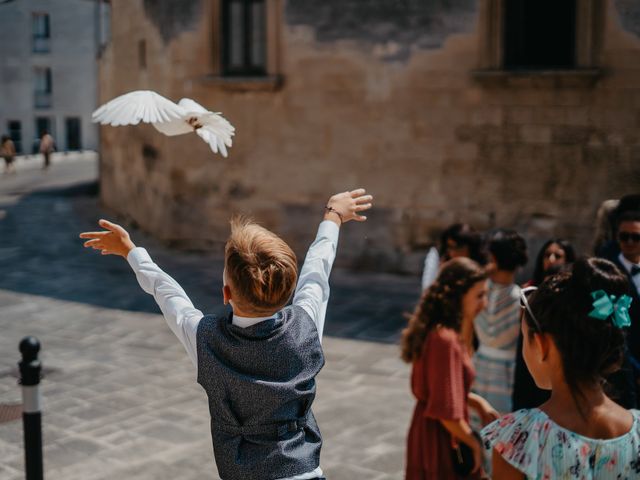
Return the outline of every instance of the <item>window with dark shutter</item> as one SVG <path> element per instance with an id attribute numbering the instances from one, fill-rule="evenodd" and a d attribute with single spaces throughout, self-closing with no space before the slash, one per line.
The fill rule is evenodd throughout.
<path id="1" fill-rule="evenodd" d="M 267 74 L 266 26 L 266 8 L 264 0 L 223 0 L 222 5 L 222 74 L 229 76 L 262 76 Z"/>
<path id="2" fill-rule="evenodd" d="M 52 76 L 51 69 L 47 67 L 37 67 L 34 71 L 34 104 L 35 108 L 52 108 Z"/>
<path id="3" fill-rule="evenodd" d="M 576 67 L 576 0 L 505 0 L 504 5 L 504 69 L 511 70 L 570 69 Z"/>
<path id="4" fill-rule="evenodd" d="M 46 53 L 50 52 L 50 40 L 51 36 L 50 27 L 50 18 L 48 14 L 44 13 L 32 13 L 32 51 L 35 53 Z"/>

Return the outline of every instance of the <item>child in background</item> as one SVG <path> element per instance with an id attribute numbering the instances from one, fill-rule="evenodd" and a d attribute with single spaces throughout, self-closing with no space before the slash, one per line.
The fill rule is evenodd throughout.
<path id="1" fill-rule="evenodd" d="M 79 237 L 89 239 L 84 246 L 100 250 L 103 255 L 116 254 L 127 259 L 144 291 L 154 296 L 170 328 L 182 343 L 197 369 L 197 379 L 208 395 L 214 453 L 219 473 L 223 480 L 269 479 L 292 480 L 321 479 L 323 474 L 319 465 L 322 438 L 311 409 L 315 394 L 315 378 L 324 364 L 321 342 L 329 292 L 329 276 L 336 252 L 339 227 L 350 220 L 363 221 L 367 218 L 359 214 L 371 207 L 372 196 L 365 195 L 364 188 L 331 196 L 315 240 L 309 250 L 299 277 L 295 254 L 286 243 L 270 231 L 248 221 L 232 221 L 231 235 L 226 245 L 223 294 L 225 304 L 231 304 L 233 311 L 227 316 L 203 315 L 192 303 L 180 285 L 156 265 L 145 250 L 135 246 L 124 228 L 104 220 L 99 223 L 107 231 L 82 233 Z M 286 306 L 293 295 L 292 305 Z"/>
<path id="2" fill-rule="evenodd" d="M 425 259 L 421 284 L 424 292 L 435 280 L 438 274 L 441 264 L 454 258 L 465 257 L 470 258 L 482 266 L 486 263 L 486 259 L 482 250 L 482 236 L 477 232 L 470 225 L 462 223 L 456 223 L 448 227 L 442 233 L 440 237 L 440 251 L 435 247 L 430 248 Z"/>
<path id="3" fill-rule="evenodd" d="M 489 259 L 488 303 L 486 308 L 477 316 L 473 324 L 479 345 L 473 359 L 476 370 L 476 381 L 473 387 L 473 391 L 485 398 L 501 413 L 512 412 L 512 395 L 517 345 L 519 334 L 520 313 L 519 300 L 520 287 L 515 282 L 515 275 L 518 268 L 524 266 L 528 260 L 526 243 L 519 234 L 511 230 L 498 230 L 491 235 L 488 247 Z"/>
<path id="4" fill-rule="evenodd" d="M 640 412 L 623 408 L 609 398 L 603 388 L 604 378 L 620 368 L 624 352 L 624 329 L 630 325 L 628 286 L 627 280 L 612 263 L 605 260 L 592 258 L 575 261 L 571 271 L 558 274 L 548 279 L 538 288 L 530 287 L 522 291 L 523 317 L 524 359 L 538 387 L 551 390 L 551 398 L 540 407 L 509 414 L 486 427 L 482 433 L 486 448 L 493 451 L 493 479 L 625 479 L 640 478 Z"/>

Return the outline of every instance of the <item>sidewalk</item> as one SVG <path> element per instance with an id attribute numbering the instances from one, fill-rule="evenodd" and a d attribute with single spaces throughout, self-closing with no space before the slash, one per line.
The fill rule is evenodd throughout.
<path id="1" fill-rule="evenodd" d="M 12 179 L 0 178 L 0 320 L 0 404 L 14 404 L 22 401 L 15 376 L 19 340 L 28 334 L 40 338 L 45 376 L 42 382 L 46 478 L 71 480 L 144 479 L 218 479 L 212 454 L 207 403 L 204 392 L 195 382 L 195 371 L 182 348 L 159 315 L 152 299 L 140 290 L 126 263 L 117 258 L 103 258 L 83 249 L 76 233 L 93 226 L 101 214 L 92 182 L 97 171 L 95 155 L 79 155 L 73 158 L 54 158 L 51 170 L 42 173 L 36 160 L 26 161 Z M 330 480 L 399 479 L 403 477 L 404 443 L 413 403 L 409 390 L 408 367 L 399 360 L 398 335 L 405 322 L 401 313 L 411 309 L 419 291 L 419 279 L 387 275 L 358 274 L 337 270 L 333 274 L 324 343 L 326 365 L 320 375 L 314 410 L 325 440 L 321 465 Z M 181 253 L 170 250 L 135 231 L 136 242 L 147 247 L 158 263 L 183 283 L 196 305 L 209 311 L 220 302 L 221 258 L 210 255 Z M 21 421 L 0 423 L 0 478 L 10 480 L 24 478 Z"/>

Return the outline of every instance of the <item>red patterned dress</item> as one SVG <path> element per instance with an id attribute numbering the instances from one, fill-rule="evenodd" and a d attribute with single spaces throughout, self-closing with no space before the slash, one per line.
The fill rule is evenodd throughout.
<path id="1" fill-rule="evenodd" d="M 416 405 L 408 437 L 406 479 L 411 480 L 452 479 L 460 478 L 454 472 L 451 459 L 452 437 L 439 420 L 469 420 L 467 399 L 475 374 L 470 356 L 460 341 L 458 333 L 448 328 L 438 327 L 427 334 L 420 357 L 413 362 L 411 382 L 412 392 L 418 401 Z M 481 478 L 477 475 L 469 478 Z"/>

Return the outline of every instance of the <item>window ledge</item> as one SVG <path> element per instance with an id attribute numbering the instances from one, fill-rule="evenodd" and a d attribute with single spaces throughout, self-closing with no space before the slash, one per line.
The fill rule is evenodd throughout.
<path id="1" fill-rule="evenodd" d="M 214 85 L 224 90 L 240 92 L 259 91 L 275 91 L 281 88 L 283 84 L 283 78 L 281 75 L 259 76 L 252 77 L 250 76 L 243 77 L 239 76 L 229 76 L 209 75 L 202 78 L 202 82 Z"/>
<path id="2" fill-rule="evenodd" d="M 599 69 L 586 69 L 556 70 L 476 70 L 472 72 L 472 77 L 481 84 L 488 87 L 536 88 L 589 88 L 594 86 L 603 75 L 603 70 Z"/>

